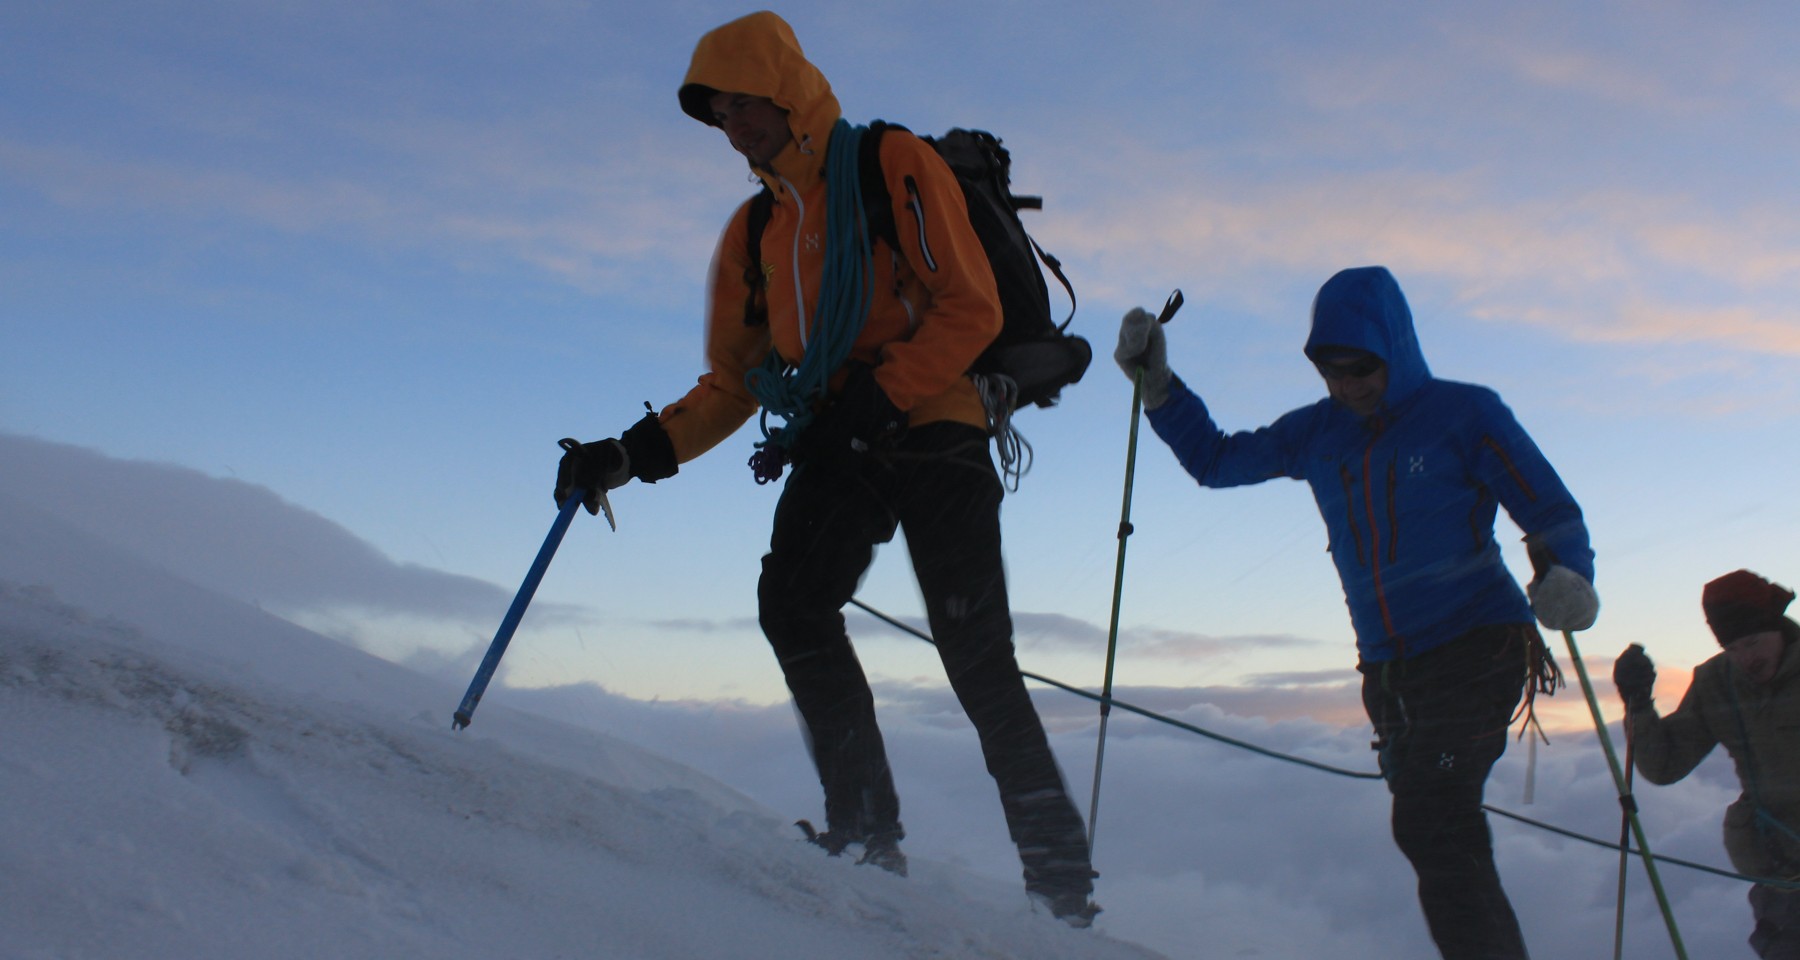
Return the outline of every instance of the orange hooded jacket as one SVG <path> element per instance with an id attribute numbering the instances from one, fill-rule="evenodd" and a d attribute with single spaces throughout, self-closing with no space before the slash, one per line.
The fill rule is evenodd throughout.
<path id="1" fill-rule="evenodd" d="M 825 154 L 841 109 L 824 76 L 807 60 L 787 22 L 765 10 L 709 31 L 697 44 L 680 96 L 684 111 L 712 125 L 708 98 L 716 91 L 766 97 L 785 111 L 793 139 L 765 168 L 752 168 L 776 198 L 760 245 L 768 323 L 745 323 L 748 202 L 740 206 L 727 224 L 714 257 L 709 284 L 706 352 L 709 369 L 687 395 L 662 411 L 659 418 L 680 463 L 694 459 L 736 431 L 759 407 L 744 383 L 745 372 L 763 362 L 772 346 L 792 364 L 804 357 L 825 264 L 826 211 Z M 917 137 L 896 129 L 881 137 L 880 162 L 893 202 L 900 252 L 878 240 L 872 254 L 873 305 L 850 359 L 874 365 L 876 381 L 913 425 L 952 420 L 987 428 L 979 393 L 965 372 L 1001 329 L 1002 311 L 990 266 L 970 223 L 960 186 L 937 153 Z M 830 387 L 840 389 L 845 375 L 839 370 Z"/>

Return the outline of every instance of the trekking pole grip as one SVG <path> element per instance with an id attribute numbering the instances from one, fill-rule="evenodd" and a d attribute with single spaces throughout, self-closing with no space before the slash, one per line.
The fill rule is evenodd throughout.
<path id="1" fill-rule="evenodd" d="M 1157 319 L 1159 325 L 1168 323 L 1184 303 L 1184 298 L 1181 290 L 1177 287 L 1167 300 Z"/>

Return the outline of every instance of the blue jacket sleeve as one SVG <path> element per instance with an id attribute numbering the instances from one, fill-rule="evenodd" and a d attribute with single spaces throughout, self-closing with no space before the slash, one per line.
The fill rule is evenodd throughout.
<path id="1" fill-rule="evenodd" d="M 1548 548 L 1558 563 L 1594 581 L 1594 555 L 1581 509 L 1547 459 L 1497 394 L 1484 389 L 1479 407 L 1482 430 L 1474 460 L 1477 479 L 1495 494 L 1501 505 L 1532 542 Z"/>
<path id="2" fill-rule="evenodd" d="M 1280 419 L 1276 424 L 1255 430 L 1224 434 L 1213 421 L 1203 401 L 1176 376 L 1171 379 L 1169 399 L 1159 407 L 1147 411 L 1147 418 L 1158 436 L 1171 448 L 1183 468 L 1204 487 L 1226 487 L 1254 484 L 1281 477 L 1300 479 L 1293 415 Z"/>

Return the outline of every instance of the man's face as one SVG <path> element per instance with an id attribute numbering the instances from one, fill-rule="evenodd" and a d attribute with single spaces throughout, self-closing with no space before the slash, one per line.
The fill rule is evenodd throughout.
<path id="1" fill-rule="evenodd" d="M 709 104 L 714 120 L 727 136 L 732 146 L 756 166 L 766 166 L 792 141 L 792 135 L 787 123 L 787 113 L 767 98 L 732 92 L 718 92 L 710 98 Z"/>
<path id="2" fill-rule="evenodd" d="M 1766 684 L 1773 678 L 1786 648 L 1779 630 L 1771 630 L 1738 638 L 1725 646 L 1725 653 L 1736 670 L 1756 685 Z"/>
<path id="3" fill-rule="evenodd" d="M 1316 362 L 1316 366 L 1326 382 L 1329 396 L 1359 416 L 1367 417 L 1378 411 L 1388 383 L 1388 374 L 1386 364 L 1373 354 L 1363 353 L 1358 355 L 1333 358 Z"/>

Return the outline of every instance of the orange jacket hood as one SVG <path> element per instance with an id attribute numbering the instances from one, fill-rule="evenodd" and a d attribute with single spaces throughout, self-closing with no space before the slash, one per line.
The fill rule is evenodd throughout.
<path id="1" fill-rule="evenodd" d="M 797 182 L 808 180 L 820 171 L 829 135 L 842 110 L 824 75 L 807 59 L 790 25 L 774 12 L 760 11 L 730 22 L 705 34 L 697 44 L 678 97 L 684 111 L 704 123 L 714 125 L 709 99 L 716 92 L 742 93 L 767 98 L 788 113 L 788 125 L 794 139 L 771 163 L 773 171 Z"/>

